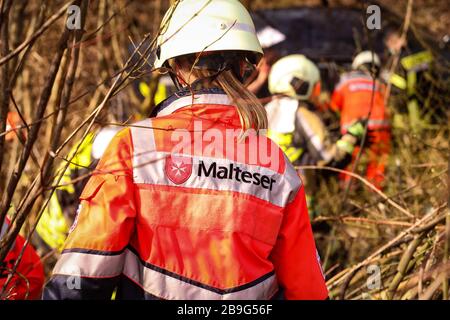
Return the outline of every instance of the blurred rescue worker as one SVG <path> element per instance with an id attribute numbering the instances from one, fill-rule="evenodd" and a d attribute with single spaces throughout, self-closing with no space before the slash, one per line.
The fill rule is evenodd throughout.
<path id="1" fill-rule="evenodd" d="M 381 188 L 381 185 L 384 180 L 385 167 L 387 163 L 390 150 L 391 134 L 388 111 L 385 105 L 385 85 L 378 79 L 380 71 L 380 60 L 377 54 L 370 51 L 363 51 L 354 58 L 352 65 L 352 71 L 343 74 L 332 95 L 331 104 L 331 108 L 340 115 L 341 134 L 347 133 L 350 125 L 356 120 L 363 119 L 367 119 L 367 129 L 368 163 L 366 169 L 366 176 L 377 188 Z M 358 151 L 356 149 L 353 156 L 355 157 Z M 345 180 L 349 177 L 345 175 Z"/>
<path id="2" fill-rule="evenodd" d="M 3 292 L 1 291 L 19 256 L 25 243 L 25 239 L 20 235 L 18 235 L 13 244 L 4 261 L 0 263 L 0 300 L 14 300 L 37 299 L 41 298 L 41 294 L 44 283 L 44 270 L 40 258 L 30 243 L 25 248 L 24 253 L 10 282 Z M 8 218 L 7 218 L 0 231 L 0 238 L 1 240 L 6 233 L 10 222 Z"/>
<path id="3" fill-rule="evenodd" d="M 247 86 L 247 89 L 258 97 L 262 103 L 268 103 L 271 99 L 271 95 L 268 89 L 268 79 L 270 71 L 272 66 L 279 58 L 278 52 L 274 49 L 268 48 L 264 50 L 264 56 L 261 60 L 256 69 L 246 82 Z"/>
<path id="4" fill-rule="evenodd" d="M 117 287 L 116 299 L 269 299 L 283 296 L 288 299 L 325 299 L 328 295 L 308 216 L 302 183 L 292 166 L 277 146 L 257 131 L 267 128 L 266 112 L 254 95 L 245 89 L 243 75 L 247 68 L 258 63 L 263 52 L 256 36 L 252 19 L 243 5 L 238 0 L 183 0 L 172 5 L 162 22 L 164 30 L 157 39 L 155 68 L 169 72 L 180 90 L 157 107 L 153 118 L 147 119 L 119 132 L 111 143 L 81 195 L 81 205 L 77 221 L 65 244 L 63 252 L 44 291 L 44 299 L 108 299 Z M 67 290 L 66 279 L 74 276 L 81 280 L 80 289 Z M 252 156 L 269 150 L 264 159 Z M 211 150 L 211 134 L 215 137 L 216 147 Z"/>
<path id="5" fill-rule="evenodd" d="M 248 90 L 257 96 L 263 104 L 269 102 L 271 98 L 271 95 L 268 89 L 268 77 L 272 66 L 280 57 L 278 52 L 275 48 L 276 45 L 284 41 L 286 37 L 282 32 L 270 26 L 267 26 L 257 32 L 257 36 L 264 52 L 264 55 L 257 67 L 248 78 L 245 84 Z"/>
<path id="6" fill-rule="evenodd" d="M 5 138 L 6 141 L 11 141 L 15 139 L 20 134 L 25 134 L 25 130 L 20 130 L 16 129 L 21 125 L 21 120 L 19 114 L 16 112 L 8 112 L 7 118 L 6 129 L 5 131 L 7 132 Z"/>
<path id="7" fill-rule="evenodd" d="M 269 90 L 275 97 L 266 107 L 269 123 L 269 137 L 278 144 L 292 163 L 296 165 L 326 165 L 343 168 L 349 163 L 355 146 L 362 134 L 364 129 L 361 122 L 354 122 L 338 141 L 334 143 L 330 140 L 329 134 L 316 109 L 316 101 L 320 94 L 320 72 L 316 65 L 303 55 L 295 54 L 283 58 L 274 64 L 269 76 Z"/>
<path id="8" fill-rule="evenodd" d="M 406 38 L 402 37 L 400 30 L 389 27 L 385 34 L 384 43 L 390 58 L 387 64 L 389 70 L 397 56 L 400 59 L 396 69 L 393 74 L 387 74 L 387 81 L 393 85 L 393 92 L 406 92 L 406 101 L 400 98 L 392 99 L 399 112 L 395 114 L 393 123 L 395 127 L 404 127 L 409 122 L 409 126 L 414 130 L 418 130 L 424 122 L 424 118 L 426 111 L 426 105 L 428 98 L 432 84 L 431 84 L 433 77 L 430 73 L 430 67 L 434 57 L 430 51 L 421 49 L 417 50 L 412 50 L 407 47 Z M 409 121 L 404 120 L 404 114 L 408 115 Z M 430 106 L 434 108 L 437 106 Z"/>
<path id="9" fill-rule="evenodd" d="M 348 131 L 337 141 L 333 142 L 325 125 L 320 116 L 317 107 L 321 86 L 320 71 L 314 63 L 303 55 L 296 54 L 284 57 L 274 64 L 269 76 L 269 90 L 274 96 L 273 100 L 267 105 L 269 137 L 277 143 L 285 153 L 289 160 L 295 165 L 316 165 L 343 168 L 351 162 L 353 150 L 364 132 L 363 124 L 357 121 L 350 126 Z M 317 214 L 314 194 L 317 189 L 317 176 L 309 175 L 307 171 L 304 175 L 307 185 L 307 200 L 310 217 L 314 218 Z"/>

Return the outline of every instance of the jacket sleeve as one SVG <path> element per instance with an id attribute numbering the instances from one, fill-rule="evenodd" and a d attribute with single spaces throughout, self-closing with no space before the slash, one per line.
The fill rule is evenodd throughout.
<path id="1" fill-rule="evenodd" d="M 323 122 L 317 114 L 308 110 L 306 107 L 299 107 L 296 114 L 295 123 L 295 129 L 293 137 L 293 145 L 299 145 L 306 150 L 297 164 L 304 165 L 315 165 L 327 163 L 334 157 L 334 148 L 329 138 L 329 135 Z"/>
<path id="2" fill-rule="evenodd" d="M 77 216 L 65 243 L 63 251 L 44 290 L 43 298 L 51 300 L 58 299 L 110 299 L 122 272 L 125 256 L 125 251 L 134 228 L 136 212 L 134 186 L 132 176 L 132 144 L 129 130 L 125 129 L 117 134 L 108 147 L 89 181 L 82 192 Z"/>
<path id="3" fill-rule="evenodd" d="M 39 257 L 32 245 L 28 244 L 25 249 L 22 257 L 17 267 L 16 272 L 5 291 L 6 292 L 5 299 L 10 300 L 39 299 L 41 294 L 44 281 L 44 269 Z M 18 235 L 15 240 L 13 246 L 2 263 L 0 263 L 0 289 L 4 285 L 7 279 L 8 273 L 12 270 L 14 265 L 20 254 L 25 243 L 25 239 L 20 235 Z M 5 226 L 9 224 L 9 220 L 7 219 Z"/>
<path id="4" fill-rule="evenodd" d="M 334 112 L 340 113 L 342 110 L 343 105 L 344 101 L 344 96 L 342 91 L 343 91 L 342 85 L 339 85 L 334 91 L 331 98 L 330 107 Z"/>
<path id="5" fill-rule="evenodd" d="M 320 300 L 328 298 L 328 291 L 325 282 L 320 263 L 320 259 L 316 248 L 310 223 L 305 198 L 304 188 L 302 185 L 294 200 L 286 207 L 283 220 L 277 241 L 271 255 L 271 259 L 274 265 L 277 278 L 280 286 L 284 292 L 284 297 L 289 300 Z"/>

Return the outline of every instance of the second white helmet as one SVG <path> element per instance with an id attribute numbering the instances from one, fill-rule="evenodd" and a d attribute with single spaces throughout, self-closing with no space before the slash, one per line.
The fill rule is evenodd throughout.
<path id="1" fill-rule="evenodd" d="M 269 91 L 273 94 L 283 94 L 301 100 L 308 100 L 311 96 L 315 87 L 320 81 L 320 72 L 317 66 L 310 60 L 303 55 L 297 54 L 287 56 L 279 60 L 273 65 L 269 75 Z"/>
<path id="2" fill-rule="evenodd" d="M 355 57 L 352 64 L 352 69 L 356 70 L 362 66 L 368 64 L 372 64 L 376 66 L 376 67 L 380 67 L 381 64 L 379 56 L 375 53 L 371 51 L 362 51 Z"/>

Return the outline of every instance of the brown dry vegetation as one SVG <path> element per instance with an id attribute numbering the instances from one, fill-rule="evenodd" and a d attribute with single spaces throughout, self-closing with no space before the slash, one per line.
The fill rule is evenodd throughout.
<path id="1" fill-rule="evenodd" d="M 137 46 L 147 33 L 150 39 L 157 29 L 162 14 L 169 5 L 169 1 L 131 1 L 80 0 L 74 2 L 86 6 L 86 19 L 84 32 L 69 32 L 65 27 L 65 6 L 71 1 L 21 1 L 1 0 L 1 6 L 9 19 L 4 14 L 0 24 L 0 110 L 2 114 L 0 133 L 0 188 L 1 192 L 0 225 L 7 211 L 14 221 L 6 236 L 0 240 L 0 262 L 19 230 L 29 237 L 60 175 L 56 170 L 61 163 L 66 163 L 70 148 L 101 121 L 108 109 L 120 103 L 138 111 L 149 107 L 149 101 L 139 102 L 128 85 L 130 79 L 117 83 L 117 74 L 126 79 L 125 66 L 130 70 L 131 64 L 126 64 L 132 42 Z M 394 130 L 394 146 L 387 173 L 386 186 L 381 194 L 360 179 L 361 168 L 356 170 L 355 181 L 346 198 L 334 179 L 321 180 L 317 195 L 318 213 L 313 222 L 332 298 L 361 299 L 401 298 L 448 299 L 450 214 L 448 208 L 448 154 L 449 128 L 445 121 L 414 133 L 408 128 Z M 412 20 L 412 29 L 427 26 L 429 31 L 440 39 L 449 29 L 449 10 L 444 1 L 416 0 Z M 3 145 L 5 127 L 4 116 L 8 110 L 21 112 L 27 137 Z M 323 5 L 324 1 L 287 1 L 244 0 L 250 8 L 279 7 L 298 5 Z M 367 289 L 369 264 L 380 267 L 380 287 Z M 374 1 L 381 3 L 403 18 L 407 1 L 381 1 Z M 328 1 L 331 7 L 342 5 L 360 6 L 361 1 Z M 316 174 L 327 170 L 307 168 Z M 48 27 L 31 39 L 47 22 Z M 449 104 L 449 96 L 437 97 Z M 16 50 L 28 39 L 22 50 Z"/>
<path id="2" fill-rule="evenodd" d="M 247 0 L 243 1 L 249 8 L 256 9 L 263 9 L 284 8 L 300 6 L 322 6 L 327 5 L 331 8 L 336 7 L 350 7 L 358 9 L 364 8 L 370 4 L 378 4 L 382 6 L 384 10 L 387 10 L 401 17 L 405 14 L 408 1 L 406 0 L 399 1 L 393 0 L 375 0 L 371 1 L 349 0 L 280 0 L 276 1 L 256 0 Z M 420 28 L 424 28 L 431 32 L 438 37 L 442 37 L 446 35 L 450 29 L 450 6 L 447 1 L 435 0 L 416 0 L 414 3 L 414 14 L 412 18 L 413 24 Z"/>

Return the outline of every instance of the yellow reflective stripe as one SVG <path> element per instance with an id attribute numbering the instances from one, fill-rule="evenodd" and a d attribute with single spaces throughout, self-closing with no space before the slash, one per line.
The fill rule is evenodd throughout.
<path id="1" fill-rule="evenodd" d="M 71 183 L 72 178 L 71 177 L 72 171 L 78 169 L 90 166 L 92 161 L 92 146 L 95 136 L 93 133 L 89 133 L 84 140 L 72 147 L 68 155 L 68 159 L 71 159 L 78 147 L 78 151 L 67 168 L 60 182 L 61 187 L 57 188 L 60 190 L 63 190 L 69 193 L 74 193 L 75 189 Z M 64 170 L 66 163 L 64 162 L 60 164 L 59 170 Z"/>
<path id="2" fill-rule="evenodd" d="M 372 119 L 368 121 L 367 122 L 367 127 L 370 129 L 377 127 L 389 127 L 390 125 L 390 121 L 386 119 Z M 353 123 L 348 123 L 350 124 L 345 124 L 341 127 L 344 127 L 342 128 L 348 131 L 348 129 L 352 127 L 355 124 Z"/>
<path id="3" fill-rule="evenodd" d="M 53 193 L 48 204 L 43 213 L 36 228 L 36 230 L 45 243 L 51 247 L 57 249 L 61 251 L 63 247 L 65 241 L 69 230 L 69 227 L 63 214 L 62 209 L 57 197 L 56 193 Z"/>
<path id="4" fill-rule="evenodd" d="M 165 85 L 161 83 L 159 83 L 157 89 L 156 94 L 155 92 L 154 102 L 156 106 L 158 104 L 167 98 L 167 90 Z"/>
<path id="5" fill-rule="evenodd" d="M 155 95 L 154 98 L 154 102 L 156 106 L 158 104 L 167 98 L 167 90 L 166 85 L 162 83 L 158 83 Z M 139 90 L 143 97 L 148 98 L 150 97 L 150 89 L 149 85 L 144 82 L 140 82 L 139 85 Z"/>
<path id="6" fill-rule="evenodd" d="M 71 177 L 71 173 L 73 169 L 73 166 L 69 165 L 63 175 L 59 184 L 58 190 L 63 190 L 71 194 L 75 192 L 74 186 L 73 186 Z M 60 166 L 56 176 L 60 175 L 62 170 L 64 170 L 65 162 L 62 162 Z"/>
<path id="7" fill-rule="evenodd" d="M 61 251 L 69 230 L 69 226 L 63 213 L 63 208 L 62 208 L 55 190 L 37 225 L 37 232 L 46 244 Z M 92 159 L 91 154 L 93 141 L 95 136 L 93 133 L 89 133 L 85 138 L 71 149 L 68 156 L 68 160 L 75 154 L 71 162 L 65 171 L 59 184 L 63 186 L 58 187 L 57 190 L 64 191 L 70 194 L 75 193 L 75 189 L 71 178 L 71 174 L 73 170 L 83 167 L 88 167 L 91 163 Z M 67 162 L 62 162 L 59 168 L 58 176 L 63 171 Z"/>
<path id="8" fill-rule="evenodd" d="M 299 148 L 291 147 L 284 150 L 283 150 L 288 158 L 290 162 L 294 162 L 300 158 L 303 152 L 303 149 Z"/>
<path id="9" fill-rule="evenodd" d="M 420 125 L 420 114 L 419 105 L 416 99 L 413 99 L 409 101 L 407 105 L 409 118 L 410 124 L 413 130 L 413 131 L 417 131 L 419 129 Z"/>
<path id="10" fill-rule="evenodd" d="M 111 299 L 112 300 L 116 300 L 117 292 L 117 288 L 115 288 L 112 294 Z"/>
<path id="11" fill-rule="evenodd" d="M 415 87 L 417 80 L 417 73 L 415 72 L 408 72 L 407 77 L 407 91 L 408 95 L 413 95 L 415 92 Z"/>
<path id="12" fill-rule="evenodd" d="M 270 130 L 268 130 L 268 137 L 274 141 L 281 149 L 285 149 L 289 148 L 292 143 L 293 135 L 290 133 L 286 134 L 282 133 L 280 133 Z"/>
<path id="13" fill-rule="evenodd" d="M 291 133 L 280 133 L 270 130 L 268 132 L 268 137 L 270 138 L 280 146 L 280 147 L 283 146 L 287 147 L 291 145 L 292 143 L 293 138 L 293 134 Z"/>
<path id="14" fill-rule="evenodd" d="M 270 130 L 268 132 L 268 137 L 272 139 L 283 151 L 290 161 L 293 162 L 299 159 L 303 153 L 303 149 L 294 147 L 292 145 L 293 138 L 293 134 L 291 133 L 280 133 Z"/>
<path id="15" fill-rule="evenodd" d="M 347 141 L 343 140 L 338 140 L 336 144 L 338 148 L 349 154 L 352 154 L 354 149 L 354 145 L 351 143 Z"/>
<path id="16" fill-rule="evenodd" d="M 140 82 L 139 85 L 139 90 L 143 97 L 147 98 L 150 97 L 150 89 L 148 84 L 144 82 Z"/>
<path id="17" fill-rule="evenodd" d="M 93 133 L 89 133 L 81 142 L 73 147 L 69 153 L 69 160 L 76 151 L 76 153 L 69 166 L 72 168 L 87 167 L 91 164 L 92 160 L 91 154 L 92 150 L 92 146 L 95 136 Z"/>
<path id="18" fill-rule="evenodd" d="M 401 59 L 401 63 L 404 69 L 409 70 L 410 70 L 420 65 L 426 64 L 431 62 L 433 59 L 431 52 L 427 51 L 423 51 L 418 53 L 410 55 Z"/>
<path id="19" fill-rule="evenodd" d="M 393 74 L 390 78 L 390 83 L 391 83 L 395 86 L 402 90 L 405 90 L 407 86 L 406 79 L 397 74 Z"/>

